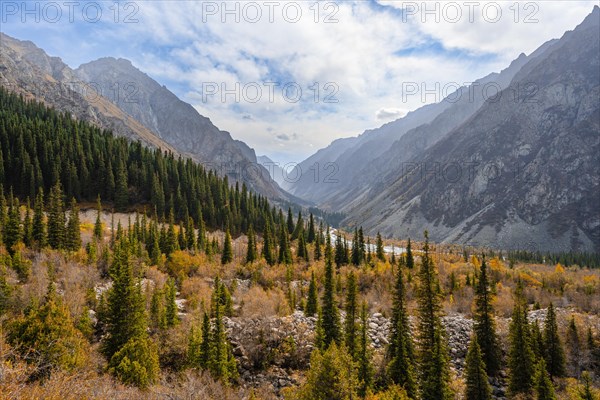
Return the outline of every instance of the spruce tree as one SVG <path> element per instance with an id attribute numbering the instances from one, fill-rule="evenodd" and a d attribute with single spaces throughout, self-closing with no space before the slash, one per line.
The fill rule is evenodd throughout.
<path id="1" fill-rule="evenodd" d="M 322 248 L 321 250 L 322 242 L 322 233 L 320 230 L 319 233 L 316 237 L 315 239 L 314 252 L 314 260 L 316 261 L 320 261 L 322 257 Z"/>
<path id="2" fill-rule="evenodd" d="M 335 279 L 334 274 L 334 270 L 331 259 L 331 246 L 329 236 L 327 236 L 326 256 L 325 263 L 324 291 L 321 303 L 322 305 L 322 324 L 324 335 L 323 339 L 325 349 L 333 342 L 339 343 L 340 339 L 340 327 L 339 314 L 335 298 L 335 289 L 334 285 Z"/>
<path id="3" fill-rule="evenodd" d="M 393 296 L 393 306 L 392 310 L 389 344 L 387 355 L 389 362 L 387 370 L 387 375 L 392 382 L 404 388 L 409 397 L 415 398 L 417 393 L 416 387 L 414 346 L 410 328 L 406 303 L 406 298 L 404 282 L 404 260 L 402 257 L 397 270 L 396 281 Z"/>
<path id="4" fill-rule="evenodd" d="M 48 244 L 54 249 L 60 249 L 64 247 L 65 241 L 65 220 L 62 189 L 61 189 L 60 184 L 56 184 L 50 191 L 48 216 L 47 233 Z"/>
<path id="5" fill-rule="evenodd" d="M 308 316 L 314 316 L 318 311 L 318 291 L 314 273 L 314 270 L 311 274 L 311 278 L 308 290 L 308 295 L 305 310 L 305 314 Z"/>
<path id="6" fill-rule="evenodd" d="M 225 234 L 224 243 L 221 258 L 221 264 L 224 265 L 229 263 L 233 261 L 233 249 L 231 240 L 231 236 L 229 232 L 229 230 L 227 230 Z"/>
<path id="7" fill-rule="evenodd" d="M 536 371 L 534 379 L 536 398 L 536 400 L 556 400 L 556 396 L 555 394 L 553 385 L 546 367 L 545 359 L 540 359 L 536 367 Z"/>
<path id="8" fill-rule="evenodd" d="M 166 327 L 165 310 L 164 311 L 163 293 L 160 289 L 155 287 L 152 294 L 150 305 L 150 325 L 153 330 L 158 330 Z"/>
<path id="9" fill-rule="evenodd" d="M 251 223 L 247 233 L 248 241 L 247 246 L 246 263 L 252 264 L 251 263 L 255 262 L 258 256 L 257 253 L 256 241 L 256 237 Z"/>
<path id="10" fill-rule="evenodd" d="M 466 359 L 465 371 L 466 381 L 465 400 L 491 400 L 491 389 L 488 380 L 488 376 L 486 372 L 486 366 L 484 362 L 476 332 L 471 339 Z"/>
<path id="11" fill-rule="evenodd" d="M 569 368 L 574 376 L 579 377 L 581 372 L 581 344 L 580 340 L 577 326 L 575 322 L 574 316 L 572 316 L 570 320 L 569 325 L 567 331 L 566 342 L 568 350 L 569 360 Z"/>
<path id="12" fill-rule="evenodd" d="M 3 230 L 4 239 L 4 243 L 10 255 L 13 256 L 16 250 L 15 245 L 20 242 L 22 237 L 19 200 L 13 196 L 12 191 L 10 196 L 7 220 Z"/>
<path id="13" fill-rule="evenodd" d="M 355 357 L 358 367 L 359 391 L 359 395 L 364 398 L 367 394 L 372 385 L 373 377 L 373 370 L 371 362 L 371 352 L 369 346 L 370 339 L 367 333 L 368 327 L 368 311 L 366 302 L 363 302 L 360 314 L 360 325 L 357 350 L 358 353 Z"/>
<path id="14" fill-rule="evenodd" d="M 304 237 L 303 233 L 299 236 L 298 240 L 297 257 L 306 260 L 304 261 L 308 261 L 308 251 Z"/>
<path id="15" fill-rule="evenodd" d="M 47 238 L 46 235 L 46 226 L 44 212 L 44 198 L 43 189 L 39 188 L 34 205 L 34 211 L 32 233 L 33 239 L 39 248 L 45 247 Z"/>
<path id="16" fill-rule="evenodd" d="M 97 205 L 96 207 L 97 211 L 93 234 L 94 236 L 97 240 L 101 240 L 103 236 L 103 229 L 101 219 L 102 208 L 100 195 L 98 195 L 97 198 Z"/>
<path id="17" fill-rule="evenodd" d="M 283 264 L 281 263 L 288 265 L 293 263 L 289 240 L 289 236 L 287 228 L 283 223 L 280 226 L 279 250 L 278 263 Z"/>
<path id="18" fill-rule="evenodd" d="M 355 226 L 354 236 L 353 236 L 351 252 L 351 258 L 352 264 L 356 266 L 360 265 L 361 260 L 360 259 L 359 241 L 358 234 L 358 230 Z"/>
<path id="19" fill-rule="evenodd" d="M 289 206 L 288 210 L 286 226 L 288 233 L 293 231 L 295 227 L 294 223 L 293 218 L 292 212 L 290 207 Z"/>
<path id="20" fill-rule="evenodd" d="M 102 346 L 102 351 L 108 360 L 132 339 L 146 337 L 145 303 L 139 283 L 133 274 L 129 251 L 129 245 L 124 238 L 115 242 L 112 264 L 109 269 L 109 274 L 114 282 L 108 293 L 106 322 L 104 321 L 107 334 Z"/>
<path id="21" fill-rule="evenodd" d="M 407 269 L 412 270 L 414 267 L 414 258 L 412 252 L 411 244 L 411 240 L 409 237 L 406 249 L 406 265 Z"/>
<path id="22" fill-rule="evenodd" d="M 221 379 L 225 384 L 237 378 L 237 365 L 235 359 L 232 355 L 231 346 L 227 340 L 225 329 L 222 318 L 223 314 L 223 307 L 220 301 L 216 301 L 214 307 L 214 321 L 211 333 L 211 353 L 208 363 L 208 367 L 214 378 Z M 219 299 L 223 297 L 222 291 L 224 286 L 216 284 L 214 298 Z"/>
<path id="23" fill-rule="evenodd" d="M 381 261 L 385 261 L 385 254 L 384 250 L 383 241 L 380 233 L 378 232 L 377 231 L 376 242 L 376 257 Z"/>
<path id="24" fill-rule="evenodd" d="M 117 175 L 115 190 L 115 206 L 118 211 L 124 211 L 128 205 L 128 179 L 127 172 L 124 165 L 120 164 L 118 168 Z"/>
<path id="25" fill-rule="evenodd" d="M 194 221 L 192 217 L 188 216 L 186 224 L 186 230 L 185 228 L 186 236 L 186 248 L 192 251 L 195 251 L 197 247 L 196 237 L 194 225 Z"/>
<path id="26" fill-rule="evenodd" d="M 357 325 L 356 321 L 358 312 L 357 299 L 358 291 L 356 281 L 356 277 L 354 273 L 350 272 L 347 278 L 345 306 L 345 310 L 346 314 L 344 324 L 344 341 L 346 349 L 353 358 L 357 359 Z"/>
<path id="27" fill-rule="evenodd" d="M 174 278 L 168 278 L 165 289 L 165 317 L 166 327 L 172 327 L 176 325 L 179 321 L 178 314 L 177 315 L 178 310 L 176 302 L 176 294 L 177 290 Z"/>
<path id="28" fill-rule="evenodd" d="M 303 236 L 304 232 L 304 224 L 301 212 L 299 212 L 298 215 L 297 222 L 293 230 L 294 231 L 289 231 L 293 234 L 291 234 L 291 240 L 295 240 L 299 238 L 302 233 Z"/>
<path id="29" fill-rule="evenodd" d="M 483 257 L 480 269 L 479 278 L 475 292 L 475 298 L 474 329 L 484 362 L 486 366 L 486 371 L 489 376 L 496 376 L 500 370 L 500 361 L 501 355 L 497 336 L 495 326 L 494 312 L 492 304 L 493 299 L 489 283 L 485 258 Z"/>
<path id="30" fill-rule="evenodd" d="M 80 226 L 79 213 L 79 208 L 74 197 L 71 202 L 70 212 L 66 230 L 65 244 L 65 248 L 70 251 L 76 251 L 80 249 L 82 241 L 81 240 Z"/>
<path id="31" fill-rule="evenodd" d="M 275 245 L 272 241 L 271 225 L 267 219 L 263 236 L 263 242 L 262 255 L 265 259 L 268 265 L 273 266 L 276 262 L 274 254 L 275 249 L 274 248 Z"/>
<path id="32" fill-rule="evenodd" d="M 307 237 L 307 243 L 310 244 L 314 242 L 315 240 L 316 235 L 315 231 L 314 218 L 312 213 L 310 213 L 308 230 Z"/>
<path id="33" fill-rule="evenodd" d="M 529 325 L 527 319 L 527 312 L 526 307 L 521 299 L 517 298 L 513 309 L 512 320 L 509 327 L 509 340 L 508 367 L 510 371 L 509 376 L 509 393 L 514 396 L 521 394 L 528 395 L 533 388 L 533 376 L 535 371 L 534 358 L 534 353 L 532 348 Z"/>
<path id="34" fill-rule="evenodd" d="M 23 242 L 27 247 L 31 247 L 33 243 L 33 226 L 30 207 L 30 202 L 28 197 L 26 204 L 26 211 L 25 216 L 23 222 Z"/>
<path id="35" fill-rule="evenodd" d="M 419 283 L 417 289 L 419 339 L 419 350 L 420 380 L 419 384 L 421 397 L 425 399 L 433 399 L 448 400 L 453 398 L 453 393 L 449 386 L 449 364 L 445 339 L 445 332 L 441 322 L 441 297 L 439 291 L 439 285 L 436 268 L 429 254 L 428 234 L 425 230 L 425 241 L 419 274 Z"/>
<path id="36" fill-rule="evenodd" d="M 558 328 L 553 304 L 551 302 L 548 308 L 545 322 L 544 335 L 545 358 L 547 370 L 551 377 L 561 377 L 565 375 L 565 356 L 563 346 L 558 332 Z"/>

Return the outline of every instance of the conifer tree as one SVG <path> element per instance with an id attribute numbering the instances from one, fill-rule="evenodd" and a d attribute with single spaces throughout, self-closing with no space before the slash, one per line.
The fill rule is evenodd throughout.
<path id="1" fill-rule="evenodd" d="M 355 226 L 354 236 L 353 236 L 351 252 L 351 258 L 352 264 L 356 266 L 360 265 L 360 256 L 359 243 L 358 230 Z"/>
<path id="2" fill-rule="evenodd" d="M 82 241 L 81 240 L 80 226 L 79 213 L 79 208 L 74 197 L 71 202 L 69 218 L 67 225 L 65 243 L 65 248 L 70 251 L 75 251 L 80 250 Z"/>
<path id="3" fill-rule="evenodd" d="M 583 387 L 580 388 L 578 392 L 579 398 L 582 400 L 598 400 L 598 396 L 594 395 L 594 390 L 592 384 L 592 380 L 589 373 L 587 371 L 582 374 L 581 382 Z"/>
<path id="4" fill-rule="evenodd" d="M 318 291 L 314 273 L 314 270 L 311 274 L 311 279 L 308 290 L 308 295 L 305 310 L 305 314 L 308 316 L 314 316 L 318 311 Z"/>
<path id="5" fill-rule="evenodd" d="M 247 233 L 248 241 L 247 248 L 246 263 L 253 263 L 257 258 L 256 237 L 252 225 L 250 225 L 250 226 Z"/>
<path id="6" fill-rule="evenodd" d="M 231 240 L 231 236 L 229 232 L 229 230 L 227 230 L 225 234 L 223 249 L 221 257 L 221 264 L 224 265 L 229 263 L 233 261 L 233 249 Z"/>
<path id="7" fill-rule="evenodd" d="M 284 224 L 281 224 L 279 231 L 280 231 L 279 246 L 279 250 L 278 263 L 282 263 L 287 265 L 293 263 L 292 257 L 289 240 L 289 236 L 287 228 Z"/>
<path id="8" fill-rule="evenodd" d="M 97 240 L 101 240 L 103 236 L 103 229 L 101 219 L 102 208 L 100 195 L 98 195 L 97 198 L 97 207 L 96 205 L 97 212 L 96 219 L 95 221 L 93 234 L 94 236 Z"/>
<path id="9" fill-rule="evenodd" d="M 579 336 L 578 329 L 573 315 L 570 320 L 569 325 L 567 330 L 566 343 L 569 350 L 568 352 L 569 356 L 569 366 L 574 376 L 579 377 L 581 372 L 581 344 Z"/>
<path id="10" fill-rule="evenodd" d="M 5 265 L 0 265 L 0 317 L 2 317 L 6 311 L 8 311 L 10 305 L 11 297 L 13 289 L 11 285 L 7 282 L 7 273 Z"/>
<path id="11" fill-rule="evenodd" d="M 533 376 L 535 371 L 534 358 L 534 353 L 532 349 L 529 324 L 528 325 L 526 307 L 517 292 L 517 297 L 513 311 L 512 318 L 509 328 L 509 343 L 508 366 L 510 371 L 509 376 L 509 391 L 511 395 L 515 396 L 519 394 L 523 394 L 527 395 L 533 388 Z"/>
<path id="12" fill-rule="evenodd" d="M 50 190 L 47 233 L 48 244 L 54 249 L 60 249 L 64 247 L 65 241 L 65 217 L 63 207 L 62 191 L 59 183 L 57 184 Z"/>
<path id="13" fill-rule="evenodd" d="M 367 394 L 372 385 L 373 377 L 373 368 L 371 362 L 371 352 L 369 346 L 369 337 L 367 333 L 368 325 L 368 311 L 366 302 L 363 301 L 360 314 L 360 330 L 358 340 L 357 356 L 355 357 L 358 365 L 359 395 L 364 398 Z"/>
<path id="14" fill-rule="evenodd" d="M 425 399 L 437 399 L 444 400 L 453 398 L 453 393 L 449 386 L 449 370 L 447 350 L 445 340 L 445 333 L 441 321 L 441 302 L 436 268 L 429 254 L 428 234 L 425 230 L 425 242 L 419 274 L 419 283 L 417 289 L 419 339 L 418 341 L 419 347 L 420 380 L 419 384 L 421 397 Z"/>
<path id="15" fill-rule="evenodd" d="M 197 247 L 195 230 L 194 225 L 194 221 L 192 217 L 188 216 L 186 224 L 186 230 L 185 228 L 186 238 L 186 248 L 192 251 L 195 251 Z"/>
<path id="16" fill-rule="evenodd" d="M 488 376 L 486 372 L 486 366 L 483 359 L 476 332 L 471 339 L 466 359 L 465 371 L 466 377 L 466 381 L 465 400 L 491 400 L 491 389 L 488 380 Z"/>
<path id="17" fill-rule="evenodd" d="M 33 243 L 33 226 L 30 207 L 30 202 L 28 197 L 26 204 L 26 211 L 25 216 L 23 222 L 23 242 L 25 246 L 30 247 Z"/>
<path id="18" fill-rule="evenodd" d="M 22 237 L 19 200 L 13 196 L 12 191 L 10 196 L 7 220 L 3 230 L 4 239 L 4 243 L 10 255 L 13 256 L 16 250 L 15 245 L 20 242 Z"/>
<path id="19" fill-rule="evenodd" d="M 555 394 L 553 385 L 546 367 L 546 362 L 542 357 L 539 361 L 536 367 L 536 371 L 534 379 L 536 398 L 538 400 L 556 400 L 556 396 Z"/>
<path id="20" fill-rule="evenodd" d="M 165 289 L 165 317 L 166 327 L 172 327 L 176 325 L 179 321 L 177 313 L 178 310 L 176 302 L 176 294 L 177 290 L 174 278 L 168 278 Z"/>
<path id="21" fill-rule="evenodd" d="M 297 257 L 300 258 L 305 259 L 303 260 L 308 261 L 308 250 L 306 246 L 306 244 L 303 233 L 302 232 L 299 236 L 298 240 Z"/>
<path id="22" fill-rule="evenodd" d="M 276 261 L 274 254 L 274 244 L 272 241 L 272 237 L 271 226 L 269 220 L 267 219 L 263 236 L 263 242 L 262 255 L 265 259 L 268 265 L 273 266 Z"/>
<path id="23" fill-rule="evenodd" d="M 565 356 L 563 346 L 558 332 L 558 328 L 553 304 L 551 302 L 547 311 L 544 332 L 544 340 L 545 354 L 546 368 L 551 377 L 561 377 L 565 375 Z"/>
<path id="24" fill-rule="evenodd" d="M 486 371 L 489 376 L 496 376 L 500 370 L 500 360 L 501 356 L 495 327 L 494 312 L 492 304 L 493 299 L 489 283 L 485 258 L 483 257 L 480 269 L 479 278 L 475 293 L 475 298 L 474 329 L 483 359 L 486 366 Z"/>
<path id="25" fill-rule="evenodd" d="M 359 264 L 365 261 L 366 259 L 366 252 L 365 245 L 364 234 L 362 226 L 361 226 L 358 231 L 358 242 L 359 260 Z"/>
<path id="26" fill-rule="evenodd" d="M 118 211 L 124 211 L 128 205 L 128 179 L 127 172 L 124 165 L 121 163 L 118 168 L 117 177 L 115 189 L 115 206 Z"/>
<path id="27" fill-rule="evenodd" d="M 291 239 L 291 240 L 295 240 L 299 238 L 302 233 L 303 236 L 304 232 L 304 224 L 301 211 L 299 211 L 297 221 L 295 226 L 292 232 Z"/>
<path id="28" fill-rule="evenodd" d="M 388 351 L 387 355 L 389 362 L 387 373 L 392 382 L 404 388 L 408 396 L 412 398 L 416 397 L 417 392 L 416 387 L 414 347 L 411 333 L 406 305 L 406 298 L 404 282 L 404 260 L 402 257 L 397 270 L 396 281 L 393 296 L 393 303 Z"/>
<path id="29" fill-rule="evenodd" d="M 316 235 L 315 231 L 314 218 L 312 213 L 310 213 L 308 230 L 307 237 L 307 243 L 310 244 L 314 242 L 315 240 Z"/>
<path id="30" fill-rule="evenodd" d="M 295 226 L 294 224 L 292 212 L 290 207 L 289 206 L 288 210 L 286 226 L 288 233 L 294 231 Z"/>
<path id="31" fill-rule="evenodd" d="M 102 346 L 102 351 L 108 360 L 132 339 L 146 338 L 146 328 L 145 305 L 139 284 L 134 277 L 130 260 L 128 244 L 124 238 L 115 242 L 112 264 L 109 269 L 109 274 L 114 282 L 108 293 L 106 318 L 104 322 L 107 334 Z"/>
<path id="32" fill-rule="evenodd" d="M 540 358 L 544 358 L 546 355 L 545 344 L 542 332 L 540 328 L 537 320 L 530 324 L 530 328 L 531 346 L 536 360 Z"/>
<path id="33" fill-rule="evenodd" d="M 410 270 L 414 269 L 414 260 L 412 252 L 411 244 L 411 240 L 409 237 L 406 249 L 406 268 Z"/>
<path id="34" fill-rule="evenodd" d="M 318 235 L 317 235 L 315 239 L 314 252 L 314 260 L 316 261 L 320 261 L 322 256 L 322 248 L 321 250 L 322 242 L 322 233 L 320 230 Z"/>
<path id="35" fill-rule="evenodd" d="M 340 339 L 340 328 L 339 313 L 337 307 L 335 297 L 334 278 L 334 271 L 331 259 L 332 257 L 330 240 L 328 234 L 327 241 L 325 261 L 325 277 L 323 297 L 321 302 L 322 306 L 322 325 L 324 334 L 323 339 L 325 349 L 333 342 L 339 343 Z"/>
<path id="36" fill-rule="evenodd" d="M 380 233 L 378 232 L 377 231 L 376 242 L 376 257 L 381 261 L 385 261 L 385 254 L 384 250 L 383 241 Z"/>
<path id="37" fill-rule="evenodd" d="M 152 329 L 156 330 L 161 329 L 166 327 L 166 323 L 164 306 L 163 299 L 163 293 L 160 289 L 155 287 L 152 294 L 150 306 L 150 325 Z"/>
<path id="38" fill-rule="evenodd" d="M 225 384 L 237 378 L 237 365 L 235 359 L 232 355 L 231 346 L 227 340 L 225 330 L 222 319 L 223 313 L 223 306 L 216 300 L 214 308 L 215 317 L 211 333 L 211 352 L 208 364 L 209 369 L 214 378 L 221 379 Z M 214 297 L 219 300 L 222 296 L 222 292 L 223 286 L 216 284 Z"/>
<path id="39" fill-rule="evenodd" d="M 346 349 L 351 356 L 356 360 L 358 355 L 357 352 L 357 325 L 356 320 L 358 316 L 358 310 L 357 299 L 358 291 L 356 281 L 356 277 L 354 273 L 350 272 L 347 278 L 345 306 L 345 310 L 346 314 L 344 324 L 344 341 Z"/>
<path id="40" fill-rule="evenodd" d="M 204 312 L 203 316 L 202 331 L 202 340 L 200 346 L 198 363 L 200 368 L 204 369 L 208 368 L 211 355 L 211 329 L 210 318 L 208 313 Z"/>
<path id="41" fill-rule="evenodd" d="M 44 214 L 44 198 L 43 189 L 39 188 L 34 205 L 34 211 L 32 233 L 33 239 L 37 245 L 37 246 L 41 248 L 45 247 L 47 238 L 46 235 L 46 226 Z"/>

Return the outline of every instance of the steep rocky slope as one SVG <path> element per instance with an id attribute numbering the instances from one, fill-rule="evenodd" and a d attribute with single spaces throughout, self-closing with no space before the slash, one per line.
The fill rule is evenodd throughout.
<path id="1" fill-rule="evenodd" d="M 523 67 L 497 101 L 486 101 L 474 115 L 421 155 L 411 159 L 411 168 L 398 168 L 386 171 L 386 179 L 371 187 L 352 207 L 347 224 L 362 224 L 372 231 L 378 230 L 397 236 L 419 236 L 424 228 L 429 228 L 434 240 L 533 250 L 600 250 L 600 61 L 600 10 L 598 6 L 574 31 L 568 32 L 539 56 Z"/>

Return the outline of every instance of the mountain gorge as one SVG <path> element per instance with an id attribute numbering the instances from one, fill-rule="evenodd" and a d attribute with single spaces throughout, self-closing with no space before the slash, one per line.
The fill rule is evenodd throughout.
<path id="1" fill-rule="evenodd" d="M 335 153 L 336 142 L 327 150 L 316 154 L 326 154 L 340 169 L 339 184 L 321 184 L 317 190 L 301 182 L 288 190 L 301 196 L 310 191 L 317 194 L 306 198 L 327 209 L 343 210 L 348 216 L 343 223 L 349 226 L 363 225 L 371 234 L 377 231 L 393 237 L 417 236 L 427 227 L 436 241 L 532 250 L 598 250 L 600 246 L 599 143 L 599 89 L 600 73 L 599 52 L 600 10 L 596 7 L 583 23 L 560 39 L 546 43 L 528 57 L 522 55 L 500 74 L 493 74 L 479 81 L 476 90 L 463 88 L 458 101 L 442 106 L 449 100 L 419 110 L 437 108 L 428 121 L 408 131 L 401 127 L 413 118 L 411 114 L 379 129 L 381 138 L 389 128 L 395 129 L 398 139 L 391 144 L 381 139 L 381 150 L 373 153 L 360 137 L 347 149 Z M 491 81 L 504 90 L 487 99 L 480 88 Z M 473 98 L 463 95 L 470 91 L 476 94 Z M 315 156 L 303 164 L 314 162 Z"/>

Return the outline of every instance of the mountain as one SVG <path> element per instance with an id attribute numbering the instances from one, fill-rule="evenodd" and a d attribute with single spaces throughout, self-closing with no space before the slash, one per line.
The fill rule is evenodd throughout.
<path id="1" fill-rule="evenodd" d="M 408 162 L 382 172 L 383 178 L 363 190 L 361 197 L 345 208 L 349 216 L 344 222 L 348 225 L 361 224 L 371 232 L 377 231 L 394 236 L 420 236 L 427 227 L 433 239 L 439 241 L 533 250 L 600 250 L 600 58 L 600 9 L 596 6 L 593 11 L 575 30 L 565 33 L 561 39 L 547 44 L 518 71 L 508 86 L 496 100 L 489 99 L 471 116 L 432 146 L 410 158 Z"/>
<path id="2" fill-rule="evenodd" d="M 42 50 L 29 41 L 20 41 L 0 32 L 0 85 L 29 99 L 37 99 L 58 110 L 71 113 L 77 119 L 89 121 L 102 128 L 112 130 L 115 134 L 138 140 L 152 147 L 172 151 L 176 151 L 173 147 L 163 141 L 147 128 L 128 115 L 76 77 L 73 71 L 57 57 L 50 57 Z"/>
<path id="3" fill-rule="evenodd" d="M 275 180 L 280 187 L 284 187 L 287 183 L 289 179 L 287 179 L 287 175 L 281 165 L 268 157 L 268 156 L 257 156 L 257 162 L 261 165 L 267 169 L 272 179 Z"/>
<path id="4" fill-rule="evenodd" d="M 359 198 L 365 186 L 380 180 L 381 172 L 397 166 L 436 143 L 441 138 L 476 112 L 486 99 L 501 90 L 505 89 L 522 66 L 545 51 L 552 44 L 551 40 L 529 56 L 522 54 L 500 73 L 492 73 L 468 86 L 461 87 L 438 103 L 426 105 L 395 121 L 386 124 L 376 129 L 366 131 L 358 137 L 339 139 L 299 164 L 298 170 L 302 172 L 302 178 L 296 182 L 284 184 L 286 189 L 297 196 L 327 209 L 344 210 Z M 314 170 L 318 164 L 321 176 L 329 179 L 315 179 Z"/>
<path id="5" fill-rule="evenodd" d="M 200 162 L 233 180 L 243 181 L 252 189 L 272 199 L 288 200 L 292 198 L 271 179 L 267 170 L 257 163 L 255 151 L 244 143 L 233 139 L 228 132 L 221 131 L 207 118 L 201 115 L 190 105 L 182 101 L 166 88 L 132 65 L 130 61 L 122 59 L 104 58 L 80 66 L 77 70 L 73 70 L 56 57 L 51 57 L 31 42 L 17 40 L 0 33 L 0 83 L 12 91 L 22 94 L 27 98 L 35 98 L 59 110 L 73 114 L 76 118 L 89 121 L 102 128 L 112 130 L 115 134 L 141 141 L 147 145 L 164 149 Z"/>

